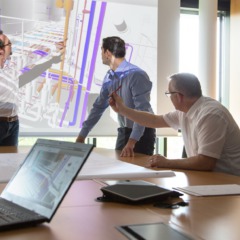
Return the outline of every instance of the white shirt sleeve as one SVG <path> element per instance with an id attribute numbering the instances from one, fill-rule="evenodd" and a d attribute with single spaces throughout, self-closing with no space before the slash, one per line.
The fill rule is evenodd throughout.
<path id="1" fill-rule="evenodd" d="M 163 116 L 164 119 L 167 124 L 172 128 L 176 130 L 180 129 L 180 125 L 179 116 L 180 112 L 178 111 L 172 111 L 174 112 L 170 112 L 164 115 Z"/>

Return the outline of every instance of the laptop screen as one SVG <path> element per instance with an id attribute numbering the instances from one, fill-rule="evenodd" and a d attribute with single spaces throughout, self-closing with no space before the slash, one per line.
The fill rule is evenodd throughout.
<path id="1" fill-rule="evenodd" d="M 30 210 L 34 211 L 50 219 L 51 219 L 67 191 L 85 162 L 93 147 L 93 145 L 87 144 L 48 140 L 42 139 L 38 139 L 21 166 L 9 182 L 1 195 L 4 198 Z"/>

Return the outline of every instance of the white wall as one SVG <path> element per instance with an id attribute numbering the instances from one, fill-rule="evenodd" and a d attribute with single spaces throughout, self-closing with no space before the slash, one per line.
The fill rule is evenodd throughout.
<path id="1" fill-rule="evenodd" d="M 202 87 L 203 95 L 212 97 L 216 99 L 216 68 L 217 36 L 217 10 L 218 0 L 199 0 L 199 59 L 199 78 Z"/>
<path id="2" fill-rule="evenodd" d="M 159 0 L 158 3 L 158 51 L 157 74 L 157 90 L 158 88 L 157 97 L 157 114 L 163 114 L 169 111 L 174 109 L 170 99 L 166 97 L 164 93 L 168 90 L 168 84 L 167 77 L 170 75 L 179 71 L 179 37 L 180 15 L 180 0 L 167 0 L 169 1 Z M 157 129 L 157 133 L 160 135 L 177 135 L 177 132 L 171 129 L 165 128 L 167 129 Z"/>
<path id="3" fill-rule="evenodd" d="M 229 106 L 230 110 L 238 124 L 240 127 L 240 68 L 239 64 L 240 60 L 240 49 L 239 45 L 240 39 L 240 1 L 238 0 L 231 0 L 231 4 L 230 31 L 230 87 Z"/>

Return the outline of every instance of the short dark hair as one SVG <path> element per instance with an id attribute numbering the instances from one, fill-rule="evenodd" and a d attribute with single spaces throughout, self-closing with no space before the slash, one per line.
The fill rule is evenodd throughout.
<path id="1" fill-rule="evenodd" d="M 197 77 L 193 74 L 189 73 L 178 73 L 171 75 L 169 78 L 171 81 L 173 85 L 175 91 L 177 91 L 183 94 L 184 96 L 189 97 L 201 97 L 202 95 L 202 91 L 200 82 Z"/>
<path id="2" fill-rule="evenodd" d="M 121 39 L 122 38 L 116 36 L 112 36 L 112 37 L 103 38 L 102 43 L 102 49 L 103 47 L 104 51 L 109 50 L 116 58 L 120 58 L 125 57 L 126 51 L 125 45 L 125 41 Z"/>

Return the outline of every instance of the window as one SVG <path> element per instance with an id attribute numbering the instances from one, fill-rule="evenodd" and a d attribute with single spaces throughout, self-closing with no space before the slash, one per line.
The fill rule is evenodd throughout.
<path id="1" fill-rule="evenodd" d="M 199 71 L 198 66 L 199 34 L 198 36 L 199 26 L 198 28 L 199 23 L 198 12 L 196 11 L 191 11 L 183 10 L 180 16 L 180 42 L 179 67 L 179 71 L 184 72 L 190 72 L 198 76 Z M 221 11 L 218 13 L 217 26 L 217 74 L 216 72 L 217 80 L 216 88 L 217 95 L 217 99 L 226 106 L 228 106 L 228 100 L 229 92 L 228 90 L 229 86 L 228 81 L 229 67 L 228 63 L 229 45 L 228 33 L 229 29 L 229 17 L 227 11 Z"/>
<path id="2" fill-rule="evenodd" d="M 198 21 L 198 17 L 197 12 L 194 12 L 191 11 L 187 12 L 181 13 L 180 18 L 180 45 L 179 50 L 180 48 L 179 59 L 179 71 L 182 72 L 190 72 L 196 75 L 198 75 Z"/>

